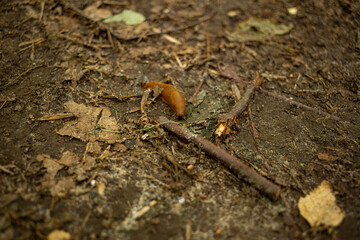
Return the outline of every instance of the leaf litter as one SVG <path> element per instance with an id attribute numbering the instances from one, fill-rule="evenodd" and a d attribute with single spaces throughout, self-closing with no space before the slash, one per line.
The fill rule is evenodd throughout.
<path id="1" fill-rule="evenodd" d="M 126 172 L 128 169 L 134 169 L 134 166 L 137 166 L 136 157 L 129 154 L 128 159 L 119 155 L 118 152 L 125 153 L 129 149 L 125 141 L 125 146 L 117 133 L 119 129 L 115 118 L 111 117 L 111 112 L 107 108 L 87 107 L 73 104 L 71 114 L 76 115 L 76 119 L 63 121 L 66 123 L 58 132 L 60 135 L 67 136 L 62 138 L 71 140 L 73 137 L 86 143 L 86 151 L 79 154 L 67 151 L 60 154 L 63 154 L 60 157 L 53 157 L 54 155 L 40 154 L 38 155 L 38 165 L 41 165 L 44 168 L 38 173 L 44 174 L 37 189 L 43 190 L 49 190 L 51 195 L 56 200 L 70 194 L 80 195 L 81 192 L 90 191 L 88 186 L 91 181 L 91 186 L 96 186 L 96 191 L 99 196 L 108 196 L 108 193 L 111 192 L 114 186 L 111 185 L 111 181 L 117 182 L 121 191 L 126 190 L 126 181 L 121 178 L 115 178 L 110 180 L 111 175 L 106 167 L 106 175 L 97 175 L 99 169 L 95 168 L 96 164 L 103 164 L 105 166 L 115 159 L 124 161 L 116 167 L 117 164 L 108 164 L 107 166 L 112 171 L 115 169 L 121 172 Z M 188 210 L 193 207 L 193 202 L 199 201 L 198 193 L 201 198 L 200 202 L 202 205 L 206 205 L 206 209 L 218 211 L 219 214 L 209 213 L 210 218 L 216 216 L 216 218 L 222 214 L 223 208 L 231 210 L 232 216 L 229 215 L 228 219 L 226 218 L 214 221 L 214 225 L 220 225 L 213 229 L 210 228 L 203 231 L 197 228 L 195 221 L 203 220 L 203 216 L 198 216 L 192 213 L 191 215 L 184 214 L 184 210 L 177 210 L 179 217 L 199 217 L 193 221 L 188 220 L 186 238 L 189 239 L 192 232 L 194 236 L 205 236 L 204 239 L 212 239 L 214 231 L 220 239 L 231 236 L 238 236 L 238 229 L 231 224 L 236 218 L 233 217 L 238 215 L 242 217 L 237 220 L 254 218 L 259 216 L 263 217 L 261 227 L 265 227 L 264 232 L 270 232 L 266 229 L 266 223 L 270 220 L 266 214 L 269 214 L 268 209 L 265 209 L 264 214 L 256 214 L 257 211 L 264 210 L 263 206 L 260 201 L 255 206 L 246 202 L 246 199 L 258 200 L 258 197 L 251 196 L 251 192 L 243 185 L 240 194 L 237 194 L 239 189 L 235 188 L 230 191 L 227 191 L 229 193 L 228 199 L 234 199 L 235 196 L 241 200 L 241 204 L 237 205 L 236 202 L 229 204 L 227 202 L 217 209 L 214 209 L 213 206 L 218 207 L 215 203 L 212 205 L 208 204 L 215 200 L 217 201 L 223 199 L 216 195 L 217 193 L 219 196 L 223 189 L 227 187 L 223 185 L 233 185 L 227 181 L 217 183 L 218 185 L 214 188 L 219 190 L 214 196 L 208 196 L 213 193 L 212 190 L 204 191 L 204 184 L 199 182 L 193 182 L 193 185 L 190 185 L 190 188 L 194 188 L 195 185 L 198 189 L 191 191 L 188 188 L 185 191 L 177 192 L 177 194 L 184 194 L 186 201 L 184 200 L 190 207 L 186 208 Z M 111 56 L 112 58 L 116 56 L 121 66 L 121 61 L 133 61 L 130 68 L 133 69 L 134 62 L 139 61 L 148 61 L 158 66 L 160 69 L 167 69 L 172 71 L 179 66 L 172 56 L 177 55 L 184 65 L 188 65 L 188 59 L 198 58 L 205 50 L 202 26 L 194 29 L 196 37 L 192 36 L 193 29 L 189 29 L 186 34 L 162 35 L 163 37 L 154 41 L 159 40 L 159 45 L 151 44 L 153 39 L 149 38 L 144 41 L 140 40 L 134 45 L 129 45 L 127 43 L 113 41 L 119 43 L 119 50 L 122 53 L 126 52 L 127 54 L 118 54 L 111 49 L 111 54 L 104 52 L 98 55 L 89 66 L 93 66 L 93 62 L 102 61 L 104 56 L 105 58 Z M 146 197 L 146 200 L 140 202 L 134 201 L 131 199 L 127 203 L 129 206 L 134 206 L 129 208 L 131 210 L 124 213 L 129 213 L 129 215 L 117 215 L 115 218 L 111 217 L 111 226 L 116 226 L 117 222 L 122 223 L 123 228 L 133 230 L 140 227 L 139 229 L 146 229 L 147 225 L 144 225 L 141 218 L 140 221 L 134 221 L 134 225 L 123 222 L 125 216 L 128 216 L 125 219 L 131 218 L 132 220 L 138 220 L 138 216 L 145 212 L 154 218 L 149 221 L 154 224 L 154 229 L 158 227 L 159 219 L 162 221 L 162 214 L 160 218 L 156 211 L 152 212 L 151 207 L 154 198 L 158 201 L 158 204 L 154 205 L 156 209 L 159 206 L 163 207 L 165 201 L 169 205 L 173 204 L 174 196 L 164 197 L 168 192 L 169 186 L 163 183 L 164 179 L 158 182 L 164 189 L 159 190 L 158 186 L 153 189 L 146 188 L 149 183 L 139 182 L 135 177 L 147 176 L 150 180 L 156 182 L 154 176 L 158 176 L 152 173 L 145 171 L 149 165 L 139 165 L 147 166 L 130 175 L 131 182 L 136 182 L 137 186 L 146 186 L 141 189 L 142 194 L 150 194 Z M 83 55 L 87 51 L 81 50 L 83 46 L 106 46 L 101 44 L 106 41 L 106 33 L 101 33 L 98 37 L 96 31 L 87 35 L 78 28 L 82 22 L 78 16 L 67 17 L 60 12 L 53 16 L 51 14 L 48 16 L 47 21 L 44 23 L 48 32 L 57 33 L 57 32 L 67 33 L 72 32 L 71 42 L 68 42 L 67 49 L 68 56 L 71 56 L 80 52 L 77 56 L 79 59 L 73 62 L 80 62 L 78 60 L 83 60 L 87 58 Z M 211 54 L 216 53 L 219 50 L 223 51 L 225 54 L 229 54 L 229 48 L 234 50 L 237 54 L 240 53 L 239 58 L 243 57 L 245 54 L 238 48 L 236 41 L 260 41 L 270 38 L 278 34 L 287 34 L 290 30 L 285 28 L 280 31 L 276 31 L 273 29 L 269 31 L 267 29 L 255 24 L 250 25 L 248 32 L 245 31 L 245 28 L 239 31 L 246 32 L 236 35 L 234 30 L 234 42 L 218 48 L 210 33 L 211 44 L 212 48 L 208 47 Z M 177 28 L 164 28 L 150 24 L 154 22 L 144 22 L 138 25 L 128 26 L 125 22 L 114 22 L 106 24 L 111 27 L 118 26 L 118 33 L 124 34 L 124 40 L 134 36 L 147 36 L 148 33 L 152 34 Z M 197 107 L 207 113 L 200 120 L 206 123 L 206 120 L 212 117 L 212 111 L 217 111 L 222 109 L 222 105 L 227 103 L 219 102 L 215 107 L 209 104 L 205 104 L 209 96 L 213 96 L 213 89 L 210 89 L 206 86 L 201 89 L 205 89 L 200 91 L 199 98 L 196 99 L 199 100 Z M 101 73 L 103 71 L 94 67 L 89 72 L 89 68 L 84 70 L 80 67 L 77 70 L 72 71 L 74 65 L 69 61 L 69 65 L 63 68 L 64 70 L 70 69 L 65 72 L 66 80 L 70 79 L 73 87 L 77 84 L 83 84 L 83 80 L 94 73 Z M 104 1 L 102 6 L 100 2 L 95 2 L 94 4 L 86 6 L 82 13 L 97 21 L 104 19 L 106 11 L 102 11 L 109 8 L 104 5 L 113 4 L 111 1 Z M 327 161 L 334 165 L 341 164 L 341 161 L 336 161 L 338 158 L 326 153 L 318 152 L 313 154 L 314 161 L 318 160 Z M 211 181 L 222 180 L 221 175 L 224 175 L 217 166 L 210 166 L 216 168 L 214 171 L 207 173 L 207 169 L 202 169 L 202 173 L 206 173 L 205 181 L 209 181 L 205 183 L 210 184 L 209 177 L 211 177 Z M 249 66 L 248 62 L 254 60 L 245 59 L 241 64 L 235 60 L 239 59 L 234 57 L 233 61 L 239 67 L 241 76 L 250 76 L 249 70 L 247 69 Z M 159 6 L 159 11 L 154 11 L 152 19 L 159 19 L 161 23 L 165 19 L 172 19 L 171 14 L 166 15 L 166 10 L 169 10 Z M 252 56 L 260 62 L 263 55 L 261 49 L 253 46 L 247 46 L 244 51 L 252 51 L 254 54 Z M 203 15 L 203 9 L 195 14 L 187 9 L 178 11 L 178 16 L 189 18 Z M 179 142 L 166 142 L 170 145 L 173 152 L 176 153 L 176 156 L 180 156 L 180 159 L 184 164 L 187 163 L 186 158 L 180 154 L 181 150 L 185 150 L 180 148 L 180 152 L 176 152 L 179 148 Z M 130 148 L 134 149 L 134 154 L 144 154 L 136 151 L 139 138 L 145 140 L 153 135 L 146 133 L 141 138 L 139 136 L 134 136 L 131 140 L 133 146 Z M 282 72 L 277 73 L 276 68 L 272 70 L 274 74 L 284 75 L 284 81 L 292 81 L 286 77 L 289 63 L 282 64 L 284 69 L 281 69 Z M 185 86 L 185 89 L 192 87 L 191 79 L 183 82 L 180 76 L 176 81 L 179 81 L 180 85 Z M 256 227 L 257 230 L 260 227 L 255 223 L 255 225 L 241 223 L 239 225 L 248 228 L 250 233 Z M 236 10 L 236 12 L 228 15 L 232 20 L 235 20 L 242 15 L 242 11 Z M 284 233 L 279 230 L 282 224 L 279 225 L 277 221 L 271 228 L 273 231 Z M 216 61 L 228 64 L 231 62 L 225 57 L 223 60 L 219 54 Z M 212 81 L 208 80 L 210 87 L 220 84 L 218 76 L 215 76 L 216 81 L 211 85 Z M 193 164 L 195 164 L 195 169 L 199 168 L 199 158 L 203 156 L 192 157 L 196 159 Z M 33 14 L 34 19 L 38 20 L 40 15 L 40 10 Z M 296 179 L 301 181 L 299 185 L 306 185 L 308 182 L 306 179 Z M 121 80 L 130 80 L 125 78 L 129 76 L 124 74 L 118 74 L 119 77 L 123 77 Z M 176 24 L 174 26 L 183 25 L 184 22 L 175 19 Z M 183 54 L 175 45 L 178 45 L 183 48 L 186 47 Z M 94 212 L 108 202 L 102 202 L 95 209 Z M 179 75 L 187 76 L 188 68 Z M 194 69 L 197 70 L 203 66 L 194 64 Z M 190 123 L 200 118 L 192 118 L 187 119 Z M 261 71 L 261 66 L 255 69 L 253 68 L 250 71 Z M 56 231 L 51 232 L 54 236 L 58 235 L 61 238 L 61 233 L 57 234 Z M 242 198 L 244 191 L 250 195 L 246 195 L 246 199 Z M 163 222 L 161 222 L 160 227 L 167 230 L 167 226 L 163 226 Z M 99 211 L 100 215 L 103 214 L 107 219 L 106 212 Z M 208 99 L 216 103 L 218 100 L 215 96 L 214 99 Z M 55 128 L 60 125 L 54 126 L 60 122 L 51 122 Z M 162 59 L 156 63 L 152 62 L 154 60 L 156 61 L 159 56 Z M 107 229 L 102 230 L 101 234 L 106 234 Z M 91 45 L 86 43 L 93 41 L 95 44 Z M 196 44 L 191 44 L 190 41 L 197 41 Z M 311 171 L 311 167 L 306 168 L 306 171 Z M 130 129 L 135 130 L 134 123 Z M 53 118 L 46 118 L 47 121 L 53 120 Z M 74 145 L 81 141 L 73 141 Z M 206 226 L 206 220 L 203 228 L 209 228 Z M 267 131 L 263 130 L 262 134 L 266 134 Z M 49 123 L 42 123 L 42 127 Z M 274 219 L 275 216 L 270 216 L 270 219 Z M 104 68 L 111 66 L 105 64 Z M 157 164 L 155 168 L 161 168 Z M 252 36 L 259 34 L 256 38 Z M 212 108 L 206 109 L 208 105 Z M 117 155 L 113 157 L 114 151 Z M 172 46 L 169 46 L 168 43 L 172 43 Z M 223 89 L 225 93 L 228 89 Z M 226 140 L 234 141 L 230 138 Z M 152 197 L 150 193 L 155 193 Z M 150 219 L 146 216 L 146 221 Z M 53 154 L 53 151 L 47 152 Z M 236 207 L 236 210 L 234 211 L 233 207 Z M 165 211 L 159 213 L 168 213 Z M 247 213 L 247 216 L 241 214 Z M 61 228 L 52 228 L 52 229 L 61 229 Z M 47 238 L 50 239 L 50 233 Z M 30 166 L 29 170 L 34 167 Z M 121 235 L 126 233 L 120 232 Z M 229 144 L 230 150 L 232 146 Z M 55 207 L 59 204 L 55 203 Z M 172 11 L 171 6 L 168 6 Z M 248 33 L 248 36 L 243 37 Z M 265 64 L 265 67 L 270 67 Z M 105 183 L 100 182 L 105 180 Z M 76 39 L 79 41 L 72 41 Z M 294 172 L 298 171 L 292 169 Z M 64 40 L 70 40 L 70 38 Z M 270 54 L 270 57 L 274 57 Z M 276 126 L 270 126 L 276 128 Z M 154 165 L 150 165 L 152 168 Z M 93 182 L 97 183 L 93 185 Z M 67 201 L 67 198 L 63 199 Z M 199 208 L 199 212 L 202 208 Z M 76 226 L 76 224 L 70 226 Z M 186 55 L 183 57 L 182 54 Z M 90 126 L 86 127 L 87 124 Z M 108 75 L 111 77 L 110 73 Z M 130 84 L 131 87 L 133 83 Z"/>

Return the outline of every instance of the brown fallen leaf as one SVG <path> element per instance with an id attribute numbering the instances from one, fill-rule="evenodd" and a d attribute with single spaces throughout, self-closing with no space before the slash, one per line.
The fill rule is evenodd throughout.
<path id="1" fill-rule="evenodd" d="M 98 125 L 102 127 L 101 128 L 107 130 L 105 131 L 100 131 L 98 134 L 97 140 L 104 141 L 105 141 L 111 144 L 116 142 L 117 139 L 118 141 L 119 135 L 115 132 L 119 131 L 119 128 L 116 119 L 113 117 L 111 117 L 111 113 L 109 109 L 103 107 L 103 111 L 101 117 L 98 122 Z"/>
<path id="2" fill-rule="evenodd" d="M 101 111 L 101 108 L 92 107 L 88 107 L 82 104 L 78 104 L 72 101 L 65 103 L 65 107 L 69 113 L 70 111 L 79 117 L 76 120 L 68 121 L 64 124 L 63 128 L 58 131 L 57 133 L 64 136 L 64 135 L 73 137 L 84 141 L 88 140 L 90 132 L 94 129 L 98 117 Z"/>
<path id="3" fill-rule="evenodd" d="M 52 185 L 50 188 L 50 192 L 53 197 L 65 197 L 69 190 L 75 188 L 75 183 L 72 177 L 65 177 L 67 178 L 63 178 L 57 182 L 58 183 Z"/>
<path id="4" fill-rule="evenodd" d="M 344 215 L 341 210 L 336 204 L 336 199 L 331 189 L 329 182 L 324 180 L 320 185 L 306 196 L 304 198 L 300 198 L 298 203 L 298 207 L 301 215 L 307 220 L 311 227 L 325 226 L 326 227 L 335 227 L 339 225 L 344 220 Z"/>
<path id="5" fill-rule="evenodd" d="M 69 151 L 65 151 L 62 156 L 58 161 L 58 163 L 63 165 L 69 167 L 73 165 L 74 165 L 80 161 L 80 156 L 77 155 Z"/>
<path id="6" fill-rule="evenodd" d="M 89 141 L 93 142 L 96 140 L 105 141 L 110 143 L 114 143 L 118 138 L 118 134 L 115 132 L 119 129 L 115 118 L 111 117 L 111 113 L 109 109 L 105 108 L 86 106 L 83 104 L 78 104 L 72 101 L 65 103 L 66 111 L 75 114 L 78 118 L 74 120 L 68 121 L 64 124 L 63 128 L 57 131 L 58 134 L 64 136 L 70 136 L 79 139 L 83 141 Z"/>
<path id="7" fill-rule="evenodd" d="M 42 180 L 46 181 L 54 179 L 58 171 L 64 167 L 58 163 L 57 162 L 56 160 L 51 158 L 48 154 L 40 154 L 35 158 L 39 161 L 41 161 L 43 162 L 43 166 L 45 167 L 47 171 Z"/>

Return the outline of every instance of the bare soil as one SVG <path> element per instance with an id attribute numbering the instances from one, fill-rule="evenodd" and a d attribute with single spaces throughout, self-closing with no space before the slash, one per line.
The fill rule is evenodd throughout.
<path id="1" fill-rule="evenodd" d="M 110 9 L 114 14 L 128 8 L 141 13 L 148 19 L 143 28 L 126 26 L 115 36 L 81 13 L 96 1 L 0 1 L 0 239 L 59 239 L 50 237 L 55 229 L 70 233 L 72 239 L 360 239 L 360 151 L 359 147 L 360 135 L 360 1 L 350 0 L 290 1 L 176 0 L 105 1 L 98 7 Z M 196 146 L 182 141 L 156 124 L 159 116 L 166 116 L 188 129 L 205 137 L 252 167 L 267 178 L 282 187 L 280 200 L 272 201 L 246 181 L 235 176 L 219 162 L 207 156 Z M 345 217 L 338 227 L 311 227 L 299 213 L 298 201 L 323 181 L 327 180 Z M 220 114 L 228 112 L 236 101 L 232 89 L 238 88 L 243 95 L 244 87 L 258 75 L 264 77 L 261 87 L 268 91 L 297 101 L 341 119 L 335 120 L 295 106 L 257 91 L 244 112 L 239 115 L 229 134 L 219 137 L 213 135 Z M 185 119 L 179 120 L 169 106 L 158 99 L 146 107 L 144 114 L 133 109 L 140 108 L 143 81 L 165 81 L 177 87 L 187 101 L 191 98 L 201 79 L 205 79 L 194 105 L 187 102 Z M 290 32 L 259 41 L 235 42 L 226 37 L 237 25 L 251 17 L 293 26 Z M 91 127 L 83 137 L 60 133 L 64 126 L 73 131 L 80 118 L 73 110 L 76 118 L 38 122 L 39 117 L 67 112 L 74 101 L 76 108 L 88 110 L 90 121 L 82 127 Z M 103 119 L 115 121 L 117 129 L 105 136 L 106 127 L 98 123 Z M 220 72 L 230 68 L 236 78 L 224 78 Z M 121 96 L 140 95 L 125 99 L 103 98 L 110 95 Z M 179 165 L 189 170 L 190 174 L 167 160 L 170 155 Z M 293 6 L 299 11 L 294 16 L 287 11 Z M 168 154 L 160 154 L 160 148 Z M 109 109 L 112 116 L 105 115 Z"/>

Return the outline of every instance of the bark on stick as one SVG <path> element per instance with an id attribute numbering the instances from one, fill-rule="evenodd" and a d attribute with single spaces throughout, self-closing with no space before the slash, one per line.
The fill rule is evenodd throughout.
<path id="1" fill-rule="evenodd" d="M 196 144 L 207 154 L 211 157 L 218 160 L 240 178 L 245 180 L 251 184 L 264 193 L 273 200 L 277 200 L 279 196 L 281 191 L 279 186 L 271 182 L 260 175 L 253 169 L 249 167 L 242 162 L 238 159 L 232 156 L 228 153 L 215 145 L 204 138 L 185 129 L 174 123 L 169 123 L 169 120 L 165 117 L 161 116 L 159 119 L 159 123 L 163 125 L 166 129 L 174 134 L 180 138 L 188 142 L 192 142 Z"/>

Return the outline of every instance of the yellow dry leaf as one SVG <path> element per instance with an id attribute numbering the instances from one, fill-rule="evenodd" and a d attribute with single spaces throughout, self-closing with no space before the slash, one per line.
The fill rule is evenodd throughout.
<path id="1" fill-rule="evenodd" d="M 343 219 L 344 219 L 344 215 L 341 210 L 336 204 L 336 199 L 331 189 L 329 182 L 323 181 L 320 185 L 305 197 L 299 199 L 298 206 L 300 213 L 308 222 L 312 227 L 317 227 L 321 225 L 328 227 L 334 227 L 339 226 Z"/>
<path id="2" fill-rule="evenodd" d="M 71 239 L 71 235 L 69 233 L 62 230 L 55 230 L 51 232 L 47 237 L 48 240 L 67 240 Z"/>

